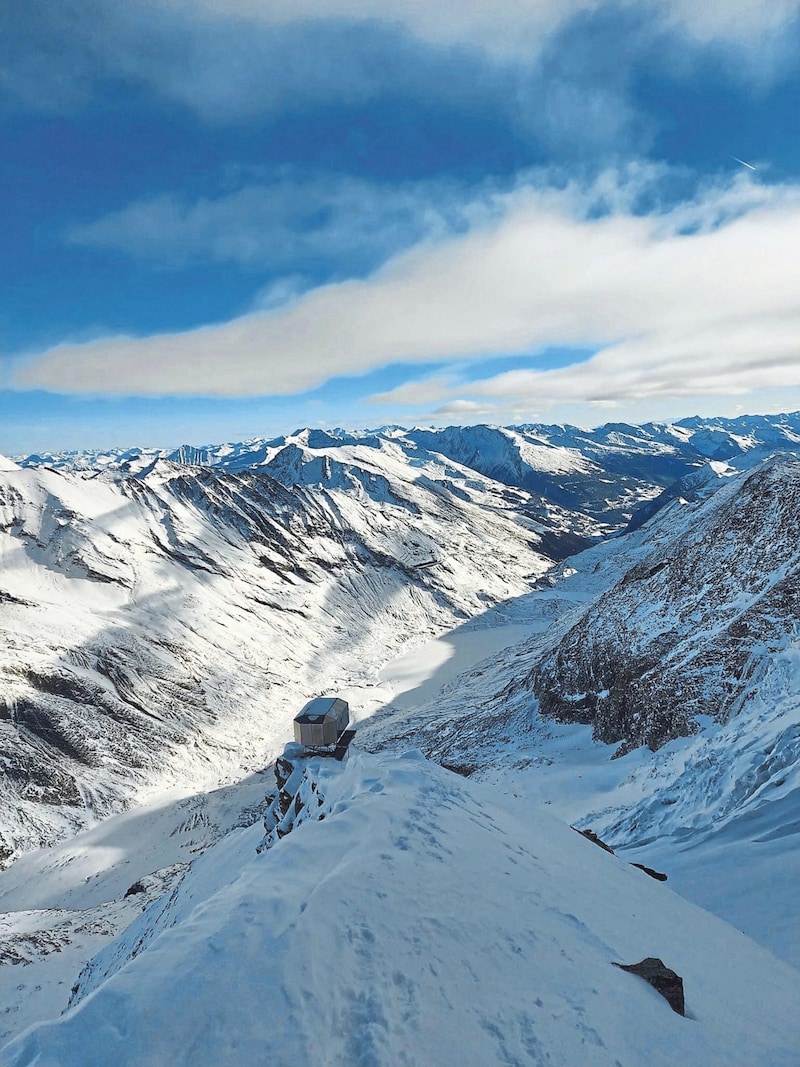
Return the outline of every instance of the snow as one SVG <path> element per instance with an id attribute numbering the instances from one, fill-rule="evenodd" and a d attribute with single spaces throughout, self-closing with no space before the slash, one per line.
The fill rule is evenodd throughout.
<path id="1" fill-rule="evenodd" d="M 176 788 L 151 803 L 108 819 L 60 844 L 24 855 L 0 875 L 0 961 L 8 963 L 7 955 L 17 957 L 18 965 L 0 966 L 0 1045 L 31 1024 L 59 1015 L 67 1006 L 70 991 L 86 961 L 92 958 L 141 916 L 143 904 L 152 904 L 168 896 L 196 856 L 237 826 L 255 823 L 267 789 L 274 781 L 271 770 L 206 794 Z M 146 883 L 146 892 L 125 898 L 127 889 L 139 881 Z"/>
<path id="2" fill-rule="evenodd" d="M 208 449 L 208 462 L 220 466 L 264 462 L 288 487 L 270 519 L 281 536 L 252 548 L 253 482 L 224 481 L 142 451 L 125 459 L 142 475 L 124 488 L 112 456 L 96 456 L 101 475 L 3 467 L 2 591 L 32 603 L 4 605 L 7 630 L 0 666 L 21 690 L 28 664 L 90 680 L 99 638 L 118 651 L 137 699 L 189 740 L 174 748 L 143 745 L 143 766 L 127 767 L 124 747 L 80 784 L 101 814 L 137 800 L 136 806 L 77 833 L 92 811 L 52 805 L 42 836 L 73 836 L 20 857 L 0 879 L 0 1017 L 0 1062 L 10 1065 L 289 1064 L 371 1065 L 500 1064 L 624 1065 L 693 1063 L 773 1067 L 800 1062 L 800 937 L 795 892 L 800 875 L 799 638 L 790 633 L 737 715 L 724 724 L 701 719 L 698 735 L 611 759 L 614 748 L 592 742 L 590 727 L 543 722 L 519 681 L 584 611 L 679 526 L 689 532 L 698 507 L 666 508 L 643 529 L 570 558 L 530 591 L 546 564 L 520 532 L 521 493 L 394 431 L 372 439 L 305 431 L 286 441 Z M 269 761 L 289 736 L 291 715 L 322 687 L 348 699 L 359 731 L 347 762 L 308 761 L 324 820 L 298 819 L 292 832 L 258 856 L 266 793 L 275 788 Z M 531 467 L 580 474 L 580 439 L 569 427 L 553 444 L 539 430 L 505 435 Z M 647 984 L 610 966 L 656 955 L 685 980 L 688 1017 L 681 1020 Z M 590 826 L 618 850 L 612 857 L 569 829 Z M 3 827 L 34 815 L 11 791 Z M 461 778 L 406 750 L 415 745 L 471 777 Z M 640 861 L 669 874 L 663 886 L 628 865 Z M 185 672 L 177 700 L 165 697 L 177 661 Z M 208 716 L 187 699 L 201 682 Z M 103 732 L 87 719 L 82 728 L 102 750 Z M 643 603 L 643 629 L 662 625 Z M 731 498 L 737 487 L 726 478 L 718 500 Z M 606 439 L 621 449 L 628 439 L 620 430 Z M 150 660 L 153 633 L 166 642 Z M 434 555 L 436 568 L 415 570 Z"/>
<path id="3" fill-rule="evenodd" d="M 391 661 L 378 672 L 378 681 L 384 684 L 387 699 L 396 708 L 410 709 L 429 701 L 447 684 L 471 666 L 510 646 L 518 644 L 543 628 L 541 623 L 519 623 L 493 627 L 482 626 L 478 629 L 461 628 L 411 649 Z"/>
<path id="4" fill-rule="evenodd" d="M 576 448 L 570 448 L 527 440 L 522 435 L 506 429 L 506 434 L 517 446 L 521 460 L 532 470 L 552 474 L 564 474 L 576 472 L 587 473 L 599 470 Z"/>
<path id="5" fill-rule="evenodd" d="M 124 964 L 60 1020 L 35 1027 L 11 1043 L 2 1054 L 8 1067 L 101 1063 L 239 1066 L 243 1063 L 413 1065 L 448 1063 L 586 1064 L 747 1064 L 794 1065 L 800 1041 L 796 1007 L 800 976 L 738 933 L 617 859 L 601 851 L 543 812 L 524 822 L 493 803 L 491 791 L 431 765 L 414 752 L 397 759 L 356 754 L 343 766 L 326 760 L 312 771 L 325 798 L 325 822 L 306 821 L 266 853 L 255 855 L 258 828 L 235 830 L 197 859 L 174 897 L 169 922 L 143 952 Z M 632 962 L 658 955 L 684 978 L 688 1018 L 680 1018 L 646 983 L 611 966 L 613 961 Z"/>
<path id="6" fill-rule="evenodd" d="M 534 592 L 514 602 L 517 618 L 542 631 L 541 639 L 493 653 L 457 678 L 442 674 L 413 679 L 418 688 L 407 694 L 418 706 L 404 707 L 403 698 L 376 713 L 362 731 L 362 743 L 374 748 L 417 744 L 448 765 L 465 766 L 494 787 L 505 803 L 522 815 L 540 803 L 567 822 L 592 827 L 624 856 L 668 873 L 672 887 L 750 935 L 794 966 L 800 967 L 795 886 L 800 878 L 800 729 L 800 649 L 795 636 L 787 649 L 770 653 L 756 692 L 725 725 L 701 718 L 696 736 L 676 739 L 654 753 L 643 747 L 612 761 L 616 746 L 595 743 L 590 726 L 564 725 L 539 719 L 517 683 L 547 644 L 663 535 L 659 525 L 619 541 L 597 546 L 563 565 L 552 589 Z M 486 614 L 485 625 L 502 620 L 502 607 Z M 457 648 L 467 635 L 455 630 L 446 640 Z M 425 647 L 416 650 L 418 665 L 426 663 Z M 383 675 L 389 678 L 397 665 L 388 664 Z"/>
<path id="7" fill-rule="evenodd" d="M 408 465 L 391 441 L 380 449 L 347 444 L 325 487 L 281 486 L 262 476 L 217 474 L 159 459 L 135 479 L 37 468 L 4 471 L 0 482 L 0 592 L 4 640 L 0 646 L 0 683 L 5 707 L 45 714 L 84 762 L 49 746 L 42 762 L 38 739 L 16 725 L 17 711 L 0 721 L 0 739 L 17 772 L 0 783 L 0 844 L 15 853 L 56 839 L 162 789 L 167 781 L 212 789 L 224 775 L 238 775 L 259 766 L 280 749 L 287 724 L 298 707 L 321 690 L 363 689 L 386 658 L 407 641 L 445 631 L 456 622 L 526 589 L 551 563 L 537 548 L 539 535 L 520 525 L 506 489 L 469 472 L 452 491 Z M 52 780 L 30 784 L 26 766 L 35 759 Z"/>

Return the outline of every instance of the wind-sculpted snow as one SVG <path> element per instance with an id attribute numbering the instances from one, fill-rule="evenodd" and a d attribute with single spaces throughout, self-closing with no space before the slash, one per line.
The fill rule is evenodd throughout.
<path id="1" fill-rule="evenodd" d="M 14 1040 L 1 1054 L 8 1067 L 60 1065 L 143 1067 L 148 1064 L 238 1066 L 245 1064 L 312 1064 L 426 1067 L 434 1063 L 611 1066 L 622 1064 L 795 1066 L 800 1032 L 796 1009 L 800 976 L 735 930 L 673 895 L 669 889 L 591 844 L 540 810 L 522 822 L 496 803 L 493 794 L 410 753 L 399 760 L 353 753 L 345 765 L 312 759 L 306 772 L 324 801 L 325 820 L 308 818 L 261 855 L 254 851 L 261 835 L 258 826 L 230 833 L 196 859 L 178 887 L 147 909 L 104 955 L 104 979 L 60 1019 L 35 1027 Z M 679 1017 L 644 981 L 613 966 L 650 956 L 660 957 L 683 978 L 687 1017 Z"/>
<path id="2" fill-rule="evenodd" d="M 353 445 L 338 460 L 293 444 L 288 450 L 298 478 L 287 477 L 287 448 L 263 468 L 236 472 L 178 464 L 156 457 L 131 475 L 121 471 L 84 472 L 13 468 L 0 474 L 0 621 L 5 639 L 0 652 L 0 755 L 4 769 L 0 803 L 0 846 L 3 858 L 54 839 L 122 806 L 164 780 L 210 782 L 258 764 L 285 733 L 292 710 L 310 695 L 360 682 L 409 637 L 435 633 L 527 588 L 551 564 L 543 549 L 544 535 L 556 529 L 525 518 L 528 495 L 455 470 L 443 481 L 437 461 L 410 468 L 401 450 L 384 441 L 380 447 Z"/>
<path id="3" fill-rule="evenodd" d="M 800 461 L 777 459 L 733 480 L 683 521 L 673 512 L 661 514 L 659 545 L 588 609 L 583 617 L 531 673 L 527 683 L 539 702 L 541 713 L 567 721 L 592 723 L 597 740 L 622 743 L 621 752 L 644 743 L 655 749 L 671 738 L 694 731 L 696 718 L 703 714 L 723 723 L 735 715 L 758 687 L 771 658 L 797 638 L 796 620 L 800 617 L 800 546 L 796 537 L 800 512 Z"/>

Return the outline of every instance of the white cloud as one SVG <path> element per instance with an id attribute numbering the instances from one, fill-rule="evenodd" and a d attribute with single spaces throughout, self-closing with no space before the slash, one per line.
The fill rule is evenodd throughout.
<path id="1" fill-rule="evenodd" d="M 511 372 L 465 387 L 431 379 L 381 400 L 450 404 L 458 400 L 540 407 L 632 403 L 667 404 L 684 397 L 746 396 L 760 388 L 790 389 L 800 384 L 800 188 L 755 185 L 745 174 L 728 187 L 708 189 L 700 198 L 650 218 L 632 214 L 628 206 L 650 173 L 644 169 L 632 183 L 606 176 L 588 190 L 519 189 L 502 200 L 503 218 L 491 222 L 487 216 L 465 235 L 417 245 L 365 280 L 325 286 L 297 298 L 290 306 L 185 333 L 144 338 L 107 338 L 80 345 L 62 345 L 18 364 L 15 385 L 60 391 L 150 395 L 189 394 L 232 396 L 301 393 L 336 375 L 355 375 L 392 363 L 453 362 L 536 351 L 549 346 L 597 347 L 601 351 L 586 364 L 561 370 Z M 612 211 L 595 218 L 599 190 Z"/>
<path id="2" fill-rule="evenodd" d="M 432 95 L 467 113 L 488 101 L 521 129 L 553 140 L 562 119 L 581 118 L 573 137 L 582 131 L 588 141 L 619 135 L 637 118 L 625 84 L 636 59 L 653 55 L 653 42 L 672 67 L 684 68 L 703 61 L 708 44 L 731 53 L 730 71 L 749 81 L 768 81 L 794 60 L 796 37 L 785 32 L 800 10 L 800 0 L 471 0 L 114 0 L 73 0 L 68 4 L 28 0 L 11 6 L 0 36 L 0 88 L 31 107 L 57 111 L 82 106 L 108 77 L 143 85 L 213 121 L 289 113 L 312 103 L 335 101 L 353 106 L 389 94 L 426 98 Z M 556 63 L 548 65 L 540 62 L 556 41 Z M 577 63 L 562 62 L 582 39 Z"/>
<path id="3" fill-rule="evenodd" d="M 680 398 L 657 398 L 609 402 L 552 403 L 541 397 L 522 397 L 479 401 L 453 400 L 432 409 L 418 410 L 401 418 L 396 410 L 389 417 L 397 422 L 429 424 L 456 423 L 461 424 L 488 423 L 498 425 L 509 425 L 529 423 L 567 423 L 590 428 L 609 421 L 642 424 L 650 421 L 667 422 L 694 415 L 709 417 L 735 417 L 742 414 L 765 414 L 800 410 L 800 386 L 792 389 L 778 388 L 750 390 L 746 393 L 728 393 L 688 395 Z"/>
<path id="4" fill-rule="evenodd" d="M 786 25 L 800 10 L 800 0 L 647 0 L 620 0 L 615 4 L 603 0 L 475 0 L 165 0 L 169 7 L 219 17 L 232 15 L 273 25 L 325 19 L 377 20 L 400 25 L 420 39 L 435 44 L 471 45 L 500 58 L 535 56 L 548 36 L 579 14 L 611 8 L 638 10 L 660 25 L 672 28 L 703 44 L 718 40 L 746 49 L 762 46 L 767 40 L 778 38 Z"/>
<path id="5" fill-rule="evenodd" d="M 457 387 L 455 375 L 437 375 L 405 383 L 385 393 L 375 394 L 370 398 L 370 402 L 376 405 L 387 405 L 391 406 L 406 405 L 415 407 L 438 402 L 443 397 L 449 396 Z M 457 403 L 469 403 L 479 406 L 476 402 L 457 401 Z"/>
<path id="6" fill-rule="evenodd" d="M 605 0 L 499 0 L 490 4 L 485 0 L 166 0 L 167 5 L 179 10 L 209 15 L 218 18 L 232 15 L 272 25 L 286 25 L 294 22 L 339 19 L 358 21 L 379 21 L 400 26 L 421 40 L 438 45 L 460 44 L 474 46 L 501 57 L 536 54 L 546 36 L 579 12 L 596 10 Z"/>
<path id="7" fill-rule="evenodd" d="M 727 0 L 723 2 L 700 2 L 696 0 L 656 0 L 656 6 L 660 8 L 665 18 L 696 39 L 704 43 L 718 39 L 726 39 L 745 47 L 751 47 L 781 33 L 788 22 L 800 12 L 800 2 L 796 0 Z"/>

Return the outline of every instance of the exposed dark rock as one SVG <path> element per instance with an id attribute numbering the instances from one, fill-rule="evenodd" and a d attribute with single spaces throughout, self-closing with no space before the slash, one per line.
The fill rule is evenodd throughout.
<path id="1" fill-rule="evenodd" d="M 294 770 L 294 764 L 289 760 L 283 757 L 277 757 L 274 767 L 276 781 L 279 791 L 283 789 L 286 783 Z"/>
<path id="2" fill-rule="evenodd" d="M 146 887 L 142 881 L 136 881 L 125 891 L 124 898 L 143 893 L 146 891 Z"/>
<path id="3" fill-rule="evenodd" d="M 278 808 L 282 817 L 286 816 L 296 799 L 295 793 L 287 788 L 287 784 L 297 768 L 291 760 L 284 757 L 278 757 L 274 766 L 274 770 L 278 791 L 276 800 Z"/>
<path id="4" fill-rule="evenodd" d="M 657 871 L 643 864 L 633 862 L 631 865 L 639 869 L 653 878 L 659 881 L 667 881 L 668 877 L 665 873 Z"/>
<path id="5" fill-rule="evenodd" d="M 572 829 L 614 856 L 616 854 L 613 848 L 606 843 L 591 829 L 580 829 L 573 826 Z M 631 863 L 630 865 L 634 866 L 658 881 L 667 881 L 667 875 L 639 863 Z"/>
<path id="6" fill-rule="evenodd" d="M 463 777 L 468 778 L 476 771 L 476 766 L 468 764 L 441 762 L 441 766 L 446 769 Z"/>
<path id="7" fill-rule="evenodd" d="M 307 761 L 302 758 L 291 758 L 294 753 L 302 752 L 302 747 L 293 743 L 286 746 L 284 754 L 275 761 L 274 770 L 278 791 L 272 798 L 264 815 L 265 837 L 257 848 L 259 853 L 271 847 L 275 842 L 288 834 L 299 824 L 309 818 L 319 820 L 324 818 L 323 806 L 324 799 Z"/>
<path id="8" fill-rule="evenodd" d="M 666 999 L 672 1009 L 681 1016 L 685 1015 L 683 980 L 678 974 L 666 966 L 661 959 L 652 957 L 644 958 L 640 963 L 628 965 L 614 962 L 614 966 L 644 978 L 654 989 Z"/>
<path id="9" fill-rule="evenodd" d="M 14 786 L 20 797 L 26 800 L 56 806 L 82 807 L 83 799 L 74 776 L 56 765 L 43 760 L 35 753 L 22 752 L 12 761 L 7 761 L 3 768 L 3 777 Z"/>
<path id="10" fill-rule="evenodd" d="M 66 734 L 61 723 L 57 722 L 53 714 L 41 703 L 25 698 L 17 698 L 14 710 L 14 722 L 18 729 L 25 729 L 47 745 L 72 760 L 85 765 L 90 765 L 91 761 L 86 752 L 82 751 Z"/>
<path id="11" fill-rule="evenodd" d="M 571 827 L 572 829 L 597 845 L 613 855 L 615 850 L 601 840 L 597 834 L 589 828 L 585 829 L 579 829 L 575 827 Z"/>

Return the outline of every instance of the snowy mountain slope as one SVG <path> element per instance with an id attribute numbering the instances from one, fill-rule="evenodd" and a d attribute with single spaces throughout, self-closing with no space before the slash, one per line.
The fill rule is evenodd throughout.
<path id="1" fill-rule="evenodd" d="M 794 664 L 798 648 L 797 572 L 800 562 L 796 531 L 800 500 L 800 461 L 777 457 L 748 472 L 728 479 L 714 496 L 691 505 L 676 501 L 635 532 L 589 549 L 554 568 L 536 590 L 515 602 L 514 620 L 533 623 L 540 634 L 462 681 L 461 696 L 405 717 L 389 708 L 366 727 L 370 746 L 411 742 L 446 759 L 473 748 L 478 755 L 504 723 L 523 734 L 533 721 L 549 718 L 592 725 L 594 737 L 619 754 L 644 743 L 656 747 L 696 729 L 699 716 L 707 733 L 714 721 L 722 728 L 747 706 L 754 710 L 758 701 L 773 710 L 800 695 Z M 465 627 L 489 626 L 501 607 Z M 462 699 L 466 689 L 474 690 L 474 702 Z"/>
<path id="2" fill-rule="evenodd" d="M 678 433 L 690 435 L 692 446 L 710 459 L 726 460 L 751 451 L 758 453 L 765 451 L 797 451 L 800 444 L 800 412 L 770 416 L 746 415 L 732 419 L 691 417 L 681 420 L 667 430 L 672 434 Z"/>
<path id="3" fill-rule="evenodd" d="M 282 485 L 265 473 L 215 471 L 156 460 L 133 477 L 40 469 L 11 470 L 0 473 L 0 620 L 5 638 L 0 650 L 0 757 L 3 761 L 0 826 L 5 856 L 60 836 L 122 806 L 167 779 L 200 784 L 259 765 L 285 731 L 290 712 L 308 696 L 328 688 L 356 684 L 412 635 L 433 633 L 522 591 L 550 565 L 534 523 L 518 516 L 527 499 L 485 480 L 463 489 L 454 476 L 447 485 L 425 464 L 413 469 L 396 461 L 387 476 L 351 463 L 323 488 L 301 484 Z"/>
<path id="4" fill-rule="evenodd" d="M 692 514 L 688 523 L 675 516 L 664 516 L 661 528 L 669 534 L 647 557 L 595 603 L 526 680 L 544 715 L 592 724 L 598 740 L 623 743 L 623 749 L 646 743 L 655 749 L 674 736 L 693 732 L 696 716 L 707 715 L 720 722 L 730 719 L 757 689 L 770 658 L 798 637 L 800 554 L 796 531 L 800 507 L 800 460 L 774 459 L 747 474 L 734 478 Z"/>
<path id="5" fill-rule="evenodd" d="M 541 801 L 572 822 L 593 828 L 626 856 L 670 873 L 670 885 L 747 931 L 783 957 L 800 966 L 800 929 L 797 924 L 796 883 L 800 875 L 800 650 L 797 626 L 797 461 L 776 460 L 729 481 L 712 499 L 692 505 L 675 503 L 631 535 L 593 547 L 549 574 L 547 585 L 516 600 L 513 620 L 540 632 L 437 688 L 427 685 L 421 707 L 389 706 L 361 730 L 361 743 L 372 749 L 417 744 L 434 759 L 491 781 L 518 800 L 522 811 Z M 702 713 L 691 726 L 697 733 L 667 741 L 655 752 L 639 747 L 619 756 L 619 736 L 611 744 L 592 739 L 609 727 L 582 726 L 583 712 L 566 699 L 565 724 L 543 717 L 533 686 L 545 667 L 548 684 L 557 685 L 563 669 L 565 694 L 609 692 L 596 702 L 601 707 L 618 684 L 621 701 L 638 692 L 642 712 L 637 727 L 663 707 L 672 715 L 714 711 L 720 721 Z M 649 665 L 640 689 L 616 674 L 586 681 L 598 663 L 616 671 L 635 654 Z M 505 605 L 461 628 L 470 638 L 510 616 Z"/>
<path id="6" fill-rule="evenodd" d="M 637 529 L 670 503 L 675 500 L 694 503 L 706 499 L 721 487 L 721 480 L 735 474 L 737 469 L 726 461 L 712 460 L 679 479 L 657 496 L 636 508 L 628 524 L 628 532 Z"/>
<path id="7" fill-rule="evenodd" d="M 160 794 L 156 800 L 103 820 L 95 826 L 53 846 L 27 853 L 0 873 L 0 1006 L 0 1046 L 35 1022 L 54 1017 L 65 1009 L 85 964 L 139 919 L 145 907 L 166 901 L 198 855 L 234 829 L 258 823 L 266 792 L 275 781 L 270 768 L 220 789 L 197 793 L 184 787 Z"/>
<path id="8" fill-rule="evenodd" d="M 713 497 L 700 484 L 694 503 L 671 502 L 632 534 L 603 542 L 543 574 L 542 548 L 572 517 L 445 456 L 406 443 L 396 431 L 364 439 L 305 431 L 263 453 L 258 471 L 190 467 L 158 459 L 81 474 L 9 467 L 2 476 L 0 614 L 9 640 L 3 653 L 4 738 L 21 739 L 22 769 L 51 766 L 67 780 L 18 775 L 1 819 L 50 840 L 173 783 L 179 795 L 115 816 L 55 847 L 24 855 L 0 875 L 1 1039 L 62 1010 L 74 985 L 74 1012 L 12 1045 L 9 1062 L 107 1063 L 98 1041 L 108 1041 L 125 1063 L 194 1055 L 194 1063 L 261 1062 L 255 1046 L 289 1062 L 429 1062 L 428 1049 L 447 1039 L 461 1062 L 672 1063 L 675 1049 L 689 1063 L 795 1063 L 800 1044 L 782 996 L 796 996 L 798 978 L 678 901 L 624 862 L 632 858 L 670 872 L 669 884 L 800 964 L 796 917 L 800 652 L 792 628 L 796 464 L 775 459 L 753 474 L 723 478 Z M 582 624 L 608 638 L 599 606 L 608 602 L 645 643 L 669 619 L 685 628 L 681 656 L 701 645 L 728 656 L 724 628 L 741 616 L 775 640 L 726 722 L 700 717 L 698 733 L 611 759 L 618 746 L 591 740 L 592 727 L 543 718 L 530 683 L 539 667 Z M 360 748 L 423 746 L 435 759 L 492 784 L 492 795 L 418 762 L 360 755 L 344 770 L 326 762 L 316 780 L 326 820 L 308 821 L 259 858 L 252 853 L 263 832 L 252 825 L 267 783 L 263 774 L 213 795 L 196 789 L 262 764 L 290 735 L 289 718 L 302 700 L 328 686 L 351 695 L 359 722 Z M 393 703 L 390 659 L 459 621 L 448 647 L 464 643 L 481 662 L 466 673 Z M 644 1008 L 620 999 L 638 980 L 609 966 L 653 954 L 684 974 L 690 1014 L 692 1051 L 659 1013 L 671 1011 L 643 982 Z M 179 983 L 186 993 L 178 1049 L 153 1023 Z M 619 850 L 618 860 L 540 815 L 541 805 L 571 822 L 592 826 Z M 313 996 L 340 960 L 344 991 Z M 771 1004 L 743 998 L 750 979 L 759 990 L 784 989 Z M 725 673 L 687 656 L 688 669 L 717 684 Z M 288 1006 L 276 1024 L 263 1005 L 283 998 Z M 519 870 L 506 862 L 499 841 L 515 845 Z M 416 993 L 417 1015 L 403 1008 L 403 989 Z M 272 866 L 311 834 L 313 844 Z M 79 801 L 58 804 L 73 781 Z M 751 979 L 728 974 L 738 958 Z M 335 923 L 321 919 L 333 900 Z M 231 1031 L 245 1044 L 225 1046 Z"/>
<path id="9" fill-rule="evenodd" d="M 623 439 L 619 434 L 581 431 L 573 427 L 524 427 L 508 429 L 496 427 L 449 427 L 442 430 L 415 429 L 408 432 L 407 437 L 429 450 L 440 452 L 500 481 L 543 495 L 564 507 L 588 514 L 605 523 L 607 532 L 626 523 L 635 508 L 684 475 L 697 464 L 696 455 L 684 456 L 675 445 L 631 436 Z"/>
<path id="10" fill-rule="evenodd" d="M 534 424 L 509 428 L 476 426 L 405 430 L 396 426 L 357 434 L 342 430 L 304 429 L 284 437 L 197 447 L 186 445 L 171 451 L 136 449 L 39 454 L 19 459 L 23 466 L 43 466 L 136 474 L 160 458 L 179 463 L 218 467 L 231 471 L 264 468 L 288 445 L 333 457 L 355 446 L 379 450 L 388 442 L 405 452 L 410 462 L 431 462 L 431 453 L 515 488 L 522 488 L 551 505 L 574 513 L 573 526 L 578 534 L 577 515 L 597 533 L 623 527 L 634 512 L 710 460 L 742 469 L 753 466 L 776 450 L 800 455 L 800 413 L 769 416 L 745 416 L 735 419 L 687 419 L 674 424 L 651 423 L 639 427 L 613 422 L 589 431 L 578 427 Z M 583 547 L 575 542 L 572 552 Z"/>
<path id="11" fill-rule="evenodd" d="M 28 1030 L 2 1051 L 3 1064 L 95 1065 L 291 1063 L 382 1064 L 485 1063 L 614 1065 L 724 1063 L 730 1067 L 795 1064 L 800 1041 L 796 1007 L 800 976 L 739 934 L 544 814 L 522 822 L 496 803 L 493 793 L 412 756 L 396 759 L 355 754 L 343 766 L 324 760 L 308 767 L 323 801 L 324 822 L 309 818 L 272 848 L 257 856 L 258 827 L 233 831 L 197 858 L 170 900 L 168 920 L 143 911 L 138 927 L 154 922 L 162 929 L 136 957 L 121 965 L 61 1019 Z M 688 1017 L 680 1018 L 646 982 L 611 965 L 657 955 L 683 977 Z"/>
<path id="12" fill-rule="evenodd" d="M 330 487 L 350 490 L 357 500 L 364 495 L 393 497 L 393 487 L 410 479 L 445 501 L 451 496 L 479 505 L 493 497 L 502 499 L 504 508 L 512 510 L 518 523 L 536 534 L 541 551 L 554 559 L 561 559 L 598 539 L 605 532 L 606 526 L 589 515 L 562 507 L 543 496 L 530 495 L 527 491 L 506 486 L 436 452 L 426 452 L 404 442 L 374 438 L 360 441 L 326 440 L 320 432 L 305 431 L 274 454 L 264 469 L 284 486 L 308 485 L 324 492 Z"/>

